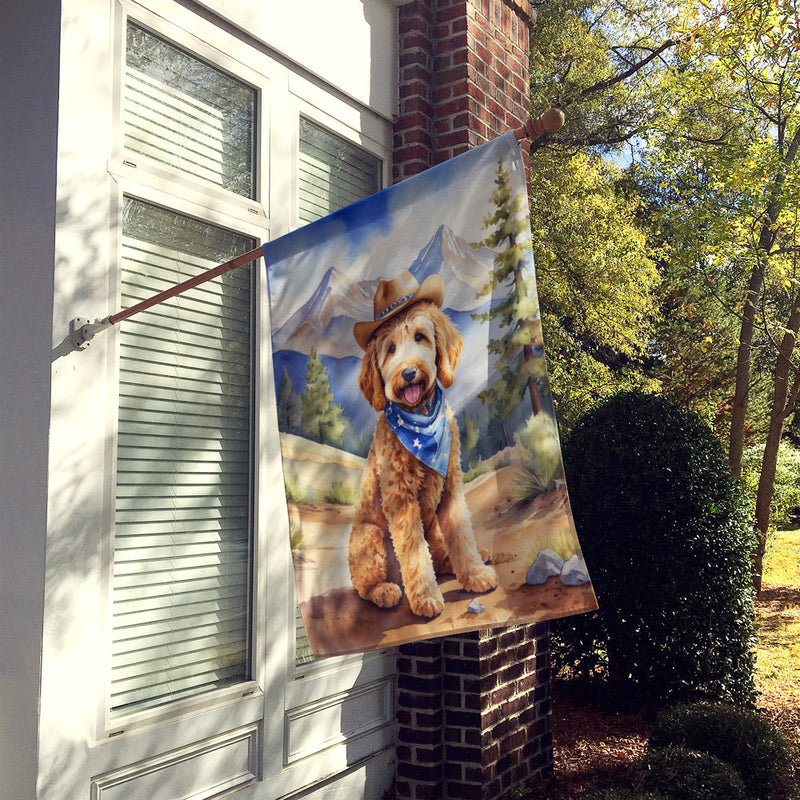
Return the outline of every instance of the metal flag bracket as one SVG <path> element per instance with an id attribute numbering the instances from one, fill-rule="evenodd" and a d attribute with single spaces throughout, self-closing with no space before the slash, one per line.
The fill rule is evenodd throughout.
<path id="1" fill-rule="evenodd" d="M 83 350 L 88 347 L 95 334 L 110 327 L 113 323 L 109 317 L 92 321 L 86 318 L 76 317 L 70 321 L 69 326 L 71 343 L 76 350 Z"/>
<path id="2" fill-rule="evenodd" d="M 229 271 L 254 261 L 262 254 L 259 247 L 157 294 L 131 307 L 104 318 L 95 320 L 79 317 L 72 319 L 69 324 L 69 337 L 74 350 L 85 350 L 96 334 L 129 317 Z M 514 131 L 517 140 L 529 139 L 532 141 L 546 133 L 551 133 L 560 129 L 564 122 L 564 114 L 559 108 L 550 108 L 538 117 L 529 117 L 524 125 Z"/>

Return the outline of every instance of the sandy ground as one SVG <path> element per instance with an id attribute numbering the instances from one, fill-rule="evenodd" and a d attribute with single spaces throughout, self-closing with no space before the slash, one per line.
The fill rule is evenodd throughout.
<path id="1" fill-rule="evenodd" d="M 323 504 L 289 506 L 293 521 L 302 527 L 304 548 L 293 552 L 300 607 L 310 644 L 317 657 L 380 648 L 434 636 L 565 616 L 595 609 L 596 603 L 591 584 L 566 588 L 557 577 L 551 577 L 545 585 L 533 586 L 525 584 L 526 571 L 542 547 L 553 541 L 577 543 L 566 493 L 563 487 L 550 492 L 525 505 L 515 503 L 511 492 L 515 467 L 508 467 L 480 477 L 467 485 L 467 499 L 478 544 L 492 553 L 491 562 L 498 573 L 499 585 L 494 591 L 478 595 L 465 591 L 452 574 L 438 577 L 445 602 L 445 611 L 431 621 L 412 614 L 405 596 L 395 609 L 381 609 L 358 597 L 350 582 L 347 560 L 347 544 L 354 513 L 354 507 Z M 485 609 L 476 613 L 467 608 L 471 600 L 478 599 Z"/>

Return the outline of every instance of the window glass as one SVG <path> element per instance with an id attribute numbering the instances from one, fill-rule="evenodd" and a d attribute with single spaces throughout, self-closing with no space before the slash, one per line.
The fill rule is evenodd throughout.
<path id="1" fill-rule="evenodd" d="M 127 152 L 140 154 L 154 161 L 179 170 L 186 175 L 249 198 L 255 197 L 255 133 L 256 91 L 228 74 L 161 39 L 133 23 L 127 25 L 127 42 L 124 110 L 124 146 Z"/>
<path id="2" fill-rule="evenodd" d="M 382 188 L 381 160 L 364 149 L 337 135 L 305 117 L 300 117 L 299 215 L 302 222 L 311 222 L 374 193 Z"/>
<path id="3" fill-rule="evenodd" d="M 244 266 L 129 318 L 120 325 L 120 366 L 118 443 L 114 548 L 111 708 L 114 716 L 250 679 L 250 635 L 253 382 L 252 265 Z M 122 255 L 122 309 L 255 247 L 252 238 L 128 197 L 124 201 Z"/>

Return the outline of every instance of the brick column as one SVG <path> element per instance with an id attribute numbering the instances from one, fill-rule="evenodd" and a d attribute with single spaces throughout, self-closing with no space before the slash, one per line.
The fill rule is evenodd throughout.
<path id="1" fill-rule="evenodd" d="M 507 795 L 512 788 L 535 784 L 553 775 L 550 702 L 549 626 L 545 623 L 487 630 L 401 646 L 398 658 L 396 797 L 411 800 L 496 800 Z M 399 6 L 399 104 L 394 126 L 394 181 L 398 181 L 452 157 L 522 124 L 530 112 L 528 96 L 528 41 L 534 13 L 529 0 L 412 0 Z"/>
<path id="2" fill-rule="evenodd" d="M 399 7 L 399 74 L 398 111 L 394 126 L 394 180 L 400 180 L 447 159 L 523 123 L 529 112 L 528 87 L 528 59 L 530 27 L 535 16 L 530 0 L 412 0 Z"/>
<path id="3" fill-rule="evenodd" d="M 411 800 L 499 800 L 515 788 L 532 786 L 553 776 L 550 687 L 549 626 L 544 623 L 480 631 L 403 645 L 398 658 L 396 797 Z"/>

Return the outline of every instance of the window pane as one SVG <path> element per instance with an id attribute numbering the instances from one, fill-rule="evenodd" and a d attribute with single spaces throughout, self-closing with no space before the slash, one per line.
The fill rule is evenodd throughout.
<path id="1" fill-rule="evenodd" d="M 114 553 L 111 707 L 114 714 L 150 707 L 250 679 L 249 653 L 251 562 L 252 333 L 251 265 L 237 269 L 139 314 L 120 324 L 120 387 Z M 126 197 L 123 215 L 122 308 L 126 307 L 255 247 L 250 238 Z"/>
<path id="2" fill-rule="evenodd" d="M 255 90 L 214 67 L 183 51 L 130 22 L 127 28 L 126 70 L 124 110 L 124 146 L 129 153 L 137 153 L 174 168 L 192 177 L 247 197 L 254 197 L 255 179 L 255 122 L 256 94 Z"/>
<path id="3" fill-rule="evenodd" d="M 311 222 L 374 193 L 381 188 L 381 160 L 345 139 L 334 134 L 308 119 L 300 117 L 299 215 L 302 222 Z"/>
<path id="4" fill-rule="evenodd" d="M 374 193 L 382 188 L 382 161 L 374 155 L 306 118 L 301 117 L 299 132 L 300 145 L 299 178 L 299 217 L 304 222 L 311 222 Z M 298 608 L 296 618 L 296 664 L 303 664 L 314 660 L 305 632 Z"/>

